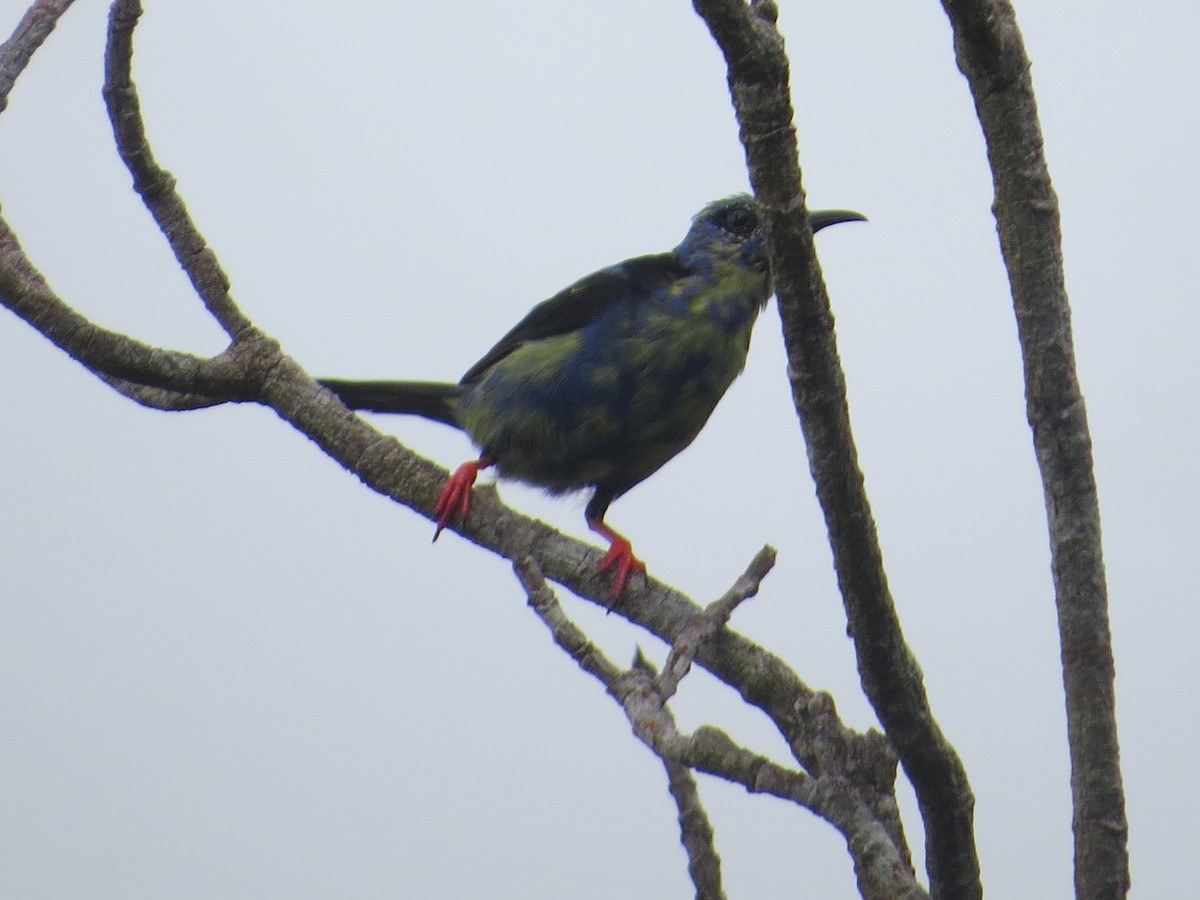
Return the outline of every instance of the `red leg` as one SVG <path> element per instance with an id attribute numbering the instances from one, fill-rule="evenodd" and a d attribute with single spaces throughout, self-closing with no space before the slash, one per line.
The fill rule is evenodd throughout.
<path id="1" fill-rule="evenodd" d="M 438 520 L 433 540 L 436 541 L 440 534 L 457 512 L 464 521 L 470 512 L 472 488 L 479 471 L 492 465 L 494 461 L 485 454 L 477 460 L 461 464 L 450 478 L 438 499 L 433 511 Z"/>
<path id="2" fill-rule="evenodd" d="M 599 565 L 599 572 L 605 572 L 615 567 L 615 577 L 613 587 L 614 596 L 619 597 L 623 592 L 633 572 L 639 572 L 645 577 L 647 566 L 633 555 L 631 544 L 629 540 L 609 527 L 600 519 L 588 519 L 589 528 L 607 539 L 610 545 L 608 552 Z"/>

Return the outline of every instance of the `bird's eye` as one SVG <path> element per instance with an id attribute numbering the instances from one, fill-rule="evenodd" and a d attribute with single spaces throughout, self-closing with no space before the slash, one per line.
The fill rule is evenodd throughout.
<path id="1" fill-rule="evenodd" d="M 750 236 L 756 228 L 758 223 L 756 214 L 750 209 L 744 206 L 737 206 L 727 211 L 720 222 L 721 227 L 735 236 L 744 238 Z"/>

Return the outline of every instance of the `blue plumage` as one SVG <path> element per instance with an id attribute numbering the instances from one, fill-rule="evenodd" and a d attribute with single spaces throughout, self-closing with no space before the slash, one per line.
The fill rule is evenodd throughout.
<path id="1" fill-rule="evenodd" d="M 709 204 L 695 217 L 687 234 L 675 251 L 632 259 L 588 276 L 533 309 L 465 374 L 459 383 L 323 381 L 354 409 L 418 414 L 463 428 L 481 448 L 480 459 L 462 466 L 452 478 L 438 504 L 439 532 L 454 515 L 468 513 L 471 486 L 479 469 L 495 464 L 501 474 L 558 492 L 591 486 L 595 489 L 586 511 L 588 526 L 611 542 L 602 569 L 616 568 L 614 591 L 620 595 L 632 571 L 645 571 L 626 540 L 603 523 L 608 505 L 691 443 L 746 362 L 753 323 L 772 292 L 765 236 L 752 197 L 739 195 Z M 857 212 L 832 211 L 812 214 L 813 231 L 837 222 L 863 219 Z"/>

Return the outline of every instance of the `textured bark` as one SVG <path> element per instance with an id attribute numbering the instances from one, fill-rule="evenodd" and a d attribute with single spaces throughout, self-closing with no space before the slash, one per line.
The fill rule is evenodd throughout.
<path id="1" fill-rule="evenodd" d="M 756 197 L 765 208 L 772 248 L 772 263 L 788 358 L 793 397 L 807 445 L 809 464 L 825 519 L 862 684 L 915 790 L 926 830 L 926 859 L 933 898 L 971 898 L 983 895 L 973 832 L 974 801 L 963 765 L 932 716 L 918 663 L 904 640 L 887 582 L 880 548 L 850 426 L 845 381 L 838 356 L 832 311 L 814 251 L 804 203 L 789 88 L 789 69 L 781 35 L 774 28 L 772 4 L 747 5 L 737 0 L 694 0 L 726 57 L 730 87 Z"/>
<path id="2" fill-rule="evenodd" d="M 696 889 L 695 900 L 727 900 L 722 886 L 719 856 L 716 852 L 712 827 L 700 801 L 696 780 L 688 767 L 664 759 L 664 764 L 668 777 L 668 788 L 677 806 L 681 840 L 688 856 L 688 870 Z"/>
<path id="3" fill-rule="evenodd" d="M 210 312 L 232 339 L 251 328 L 250 321 L 235 304 L 230 293 L 229 279 L 193 221 L 182 198 L 175 189 L 175 178 L 157 164 L 146 136 L 139 101 L 132 77 L 133 34 L 143 10 L 140 0 L 117 0 L 111 5 L 105 63 L 105 81 L 103 92 L 118 151 L 133 179 L 133 185 L 171 246 L 177 259 Z"/>
<path id="4" fill-rule="evenodd" d="M 11 36 L 0 49 L 0 113 L 7 107 L 8 97 L 15 82 L 34 54 L 54 29 L 58 20 L 72 4 L 73 0 L 39 0 L 29 8 Z"/>
<path id="5" fill-rule="evenodd" d="M 522 559 L 514 567 L 532 606 L 552 633 L 555 641 L 581 668 L 602 682 L 611 696 L 621 704 L 637 736 L 666 763 L 679 764 L 740 784 L 749 792 L 768 794 L 803 806 L 833 825 L 843 836 L 853 860 L 860 893 L 866 900 L 925 900 L 928 894 L 915 879 L 911 864 L 855 784 L 834 770 L 815 776 L 780 765 L 735 743 L 724 731 L 705 726 L 688 735 L 679 732 L 667 705 L 667 685 L 674 675 L 657 676 L 640 657 L 631 669 L 621 672 L 567 617 L 532 560 Z M 686 627 L 672 652 L 688 653 L 681 645 L 698 637 L 702 642 L 716 635 L 707 625 L 722 615 L 723 597 L 697 616 L 697 627 Z M 727 597 L 738 592 L 737 585 Z"/>
<path id="6" fill-rule="evenodd" d="M 1015 309 L 1024 366 L 1027 411 L 1042 479 L 1048 520 L 1066 698 L 1072 774 L 1076 896 L 1090 900 L 1125 897 L 1129 886 L 1126 821 L 1115 712 L 1114 672 L 1098 504 L 1086 410 L 1076 373 L 1070 315 L 1062 262 L 1059 208 L 1048 170 L 1027 57 L 1011 4 L 1002 0 L 942 0 L 954 30 L 957 61 L 969 84 L 986 140 L 995 188 L 994 210 Z"/>

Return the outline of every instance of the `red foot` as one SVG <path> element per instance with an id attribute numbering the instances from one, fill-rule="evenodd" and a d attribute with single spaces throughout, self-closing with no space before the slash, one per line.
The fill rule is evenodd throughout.
<path id="1" fill-rule="evenodd" d="M 615 575 L 613 587 L 614 596 L 619 597 L 623 592 L 633 572 L 638 572 L 646 576 L 646 565 L 634 556 L 630 541 L 610 528 L 601 520 L 587 520 L 590 529 L 606 538 L 610 544 L 608 552 L 598 567 L 600 573 L 615 568 Z"/>
<path id="2" fill-rule="evenodd" d="M 464 521 L 470 512 L 472 488 L 479 471 L 493 464 L 491 457 L 483 456 L 477 460 L 461 464 L 450 478 L 435 504 L 433 512 L 437 519 L 437 525 L 433 540 L 435 541 L 457 512 Z"/>

